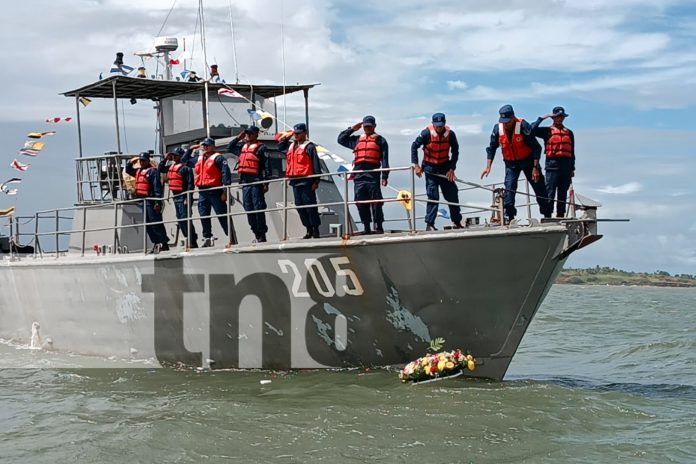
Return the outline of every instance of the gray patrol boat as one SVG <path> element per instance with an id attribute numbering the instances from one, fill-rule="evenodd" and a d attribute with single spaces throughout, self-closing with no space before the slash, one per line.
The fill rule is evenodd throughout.
<path id="1" fill-rule="evenodd" d="M 478 368 L 466 376 L 502 380 L 527 328 L 569 254 L 597 240 L 597 203 L 574 196 L 566 218 L 546 222 L 531 218 L 521 223 L 502 224 L 501 189 L 459 181 L 463 198 L 477 189 L 485 191 L 486 205 L 462 203 L 466 228 L 425 232 L 415 227 L 428 199 L 415 193 L 416 179 L 412 166 L 390 169 L 409 186 L 408 201 L 386 198 L 385 213 L 404 211 L 408 217 L 389 223 L 385 235 L 359 235 L 351 213 L 355 207 L 348 172 L 332 172 L 324 161 L 318 194 L 322 222 L 321 239 L 303 240 L 304 230 L 284 177 L 285 160 L 272 136 L 280 130 L 274 100 L 287 93 L 303 92 L 308 127 L 308 92 L 314 85 L 287 86 L 198 83 L 113 76 L 64 93 L 75 100 L 80 155 L 76 159 L 77 201 L 74 206 L 4 218 L 0 269 L 0 339 L 28 342 L 33 322 L 55 350 L 122 359 L 151 359 L 154 364 L 230 368 L 290 369 L 401 365 L 424 354 L 433 338 L 444 337 L 446 349 L 462 348 L 475 356 Z M 125 162 L 135 155 L 121 152 L 118 100 L 152 100 L 156 103 L 160 154 L 210 135 L 222 153 L 231 138 L 249 126 L 241 121 L 263 126 L 260 140 L 267 144 L 273 175 L 267 197 L 268 243 L 254 243 L 241 202 L 241 189 L 233 171 L 234 182 L 227 189 L 229 240 L 213 219 L 216 246 L 190 250 L 177 227 L 171 193 L 165 188 L 164 224 L 174 245 L 170 251 L 153 254 L 145 232 L 143 207 L 132 196 L 132 186 L 124 172 Z M 83 153 L 79 98 L 114 99 L 116 151 L 94 156 Z M 239 96 L 217 95 L 221 88 L 233 89 Z M 192 225 L 201 228 L 195 206 Z M 237 161 L 227 153 L 232 168 Z M 195 203 L 196 191 L 188 198 Z"/>

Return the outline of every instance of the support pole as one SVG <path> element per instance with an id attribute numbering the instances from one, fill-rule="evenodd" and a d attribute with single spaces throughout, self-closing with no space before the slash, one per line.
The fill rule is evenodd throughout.
<path id="1" fill-rule="evenodd" d="M 308 89 L 304 88 L 306 89 L 303 89 L 304 98 L 305 110 L 305 123 L 307 127 L 307 132 L 309 135 L 309 123 L 308 102 Z"/>
<path id="2" fill-rule="evenodd" d="M 78 136 L 78 140 L 79 158 L 83 158 L 83 151 L 81 131 L 80 107 L 79 100 L 79 94 L 76 94 L 75 100 L 76 110 L 76 117 Z"/>
<path id="3" fill-rule="evenodd" d="M 118 154 L 121 154 L 120 131 L 119 125 L 118 110 L 118 103 L 116 91 L 116 78 L 112 82 L 112 92 L 114 103 L 114 114 L 115 118 L 116 132 L 117 150 Z"/>

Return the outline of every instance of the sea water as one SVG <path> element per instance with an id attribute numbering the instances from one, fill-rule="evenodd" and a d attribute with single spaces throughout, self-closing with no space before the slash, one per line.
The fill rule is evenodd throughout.
<path id="1" fill-rule="evenodd" d="M 0 430 L 0 462 L 42 463 L 91 462 L 107 463 L 196 462 L 285 463 L 481 463 L 696 462 L 696 289 L 574 286 L 554 285 L 523 341 L 503 383 L 452 379 L 421 385 L 400 384 L 395 372 L 376 370 L 273 372 L 204 372 L 163 369 L 89 369 L 82 366 L 100 365 L 89 358 L 0 345 Z M 75 364 L 75 369 L 51 369 L 56 360 Z M 35 366 L 31 368 L 11 368 L 7 366 Z"/>

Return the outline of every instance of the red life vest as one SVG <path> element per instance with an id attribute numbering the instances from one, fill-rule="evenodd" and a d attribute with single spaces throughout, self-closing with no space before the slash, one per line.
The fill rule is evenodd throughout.
<path id="1" fill-rule="evenodd" d="M 427 128 L 430 133 L 430 141 L 424 148 L 424 162 L 433 165 L 440 165 L 449 161 L 450 141 L 450 128 L 445 125 L 445 130 L 441 135 L 436 132 L 434 127 L 431 123 Z"/>
<path id="2" fill-rule="evenodd" d="M 150 184 L 147 178 L 147 176 L 151 169 L 154 169 L 151 167 L 144 169 L 139 169 L 136 174 L 135 193 L 137 197 L 148 197 L 150 194 Z"/>
<path id="3" fill-rule="evenodd" d="M 176 163 L 169 167 L 167 179 L 168 177 L 169 188 L 172 193 L 176 194 L 180 193 L 184 191 L 184 181 L 183 177 L 181 173 L 181 169 L 184 165 L 181 163 Z"/>
<path id="4" fill-rule="evenodd" d="M 572 142 L 569 129 L 564 127 L 560 128 L 553 126 L 549 127 L 551 135 L 545 145 L 546 158 L 559 158 L 563 157 L 572 158 Z"/>
<path id="5" fill-rule="evenodd" d="M 195 166 L 195 185 L 200 188 L 217 187 L 222 186 L 222 173 L 216 164 L 216 159 L 222 154 L 214 153 L 209 156 L 201 154 L 198 159 Z"/>
<path id="6" fill-rule="evenodd" d="M 373 164 L 379 165 L 381 160 L 382 151 L 378 141 L 380 136 L 377 134 L 368 135 L 363 133 L 359 138 L 354 150 L 355 157 L 354 162 L 355 165 L 362 163 Z"/>
<path id="7" fill-rule="evenodd" d="M 286 177 L 302 177 L 312 175 L 313 171 L 312 161 L 306 151 L 306 146 L 312 142 L 306 141 L 301 144 L 295 141 L 292 144 L 288 150 L 287 155 L 287 162 Z"/>
<path id="8" fill-rule="evenodd" d="M 532 148 L 525 143 L 523 134 L 521 132 L 521 126 L 524 121 L 523 119 L 516 118 L 516 123 L 513 131 L 512 144 L 510 141 L 505 131 L 503 123 L 499 123 L 499 141 L 501 148 L 504 161 L 516 161 L 523 160 L 530 156 L 532 152 Z"/>
<path id="9" fill-rule="evenodd" d="M 241 174 L 247 174 L 260 175 L 261 171 L 261 161 L 257 154 L 258 149 L 263 145 L 257 142 L 252 144 L 248 143 L 245 143 L 241 151 L 239 160 L 238 173 Z"/>

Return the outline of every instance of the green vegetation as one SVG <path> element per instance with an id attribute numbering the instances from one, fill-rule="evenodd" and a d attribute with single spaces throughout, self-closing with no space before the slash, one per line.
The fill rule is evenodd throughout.
<path id="1" fill-rule="evenodd" d="M 564 269 L 560 274 L 556 282 L 563 284 L 592 285 L 608 285 L 641 286 L 684 287 L 696 287 L 696 275 L 684 274 L 678 274 L 672 275 L 668 272 L 659 270 L 653 273 L 637 272 L 630 272 L 608 267 L 604 267 L 596 266 L 595 268 L 581 269 Z"/>

